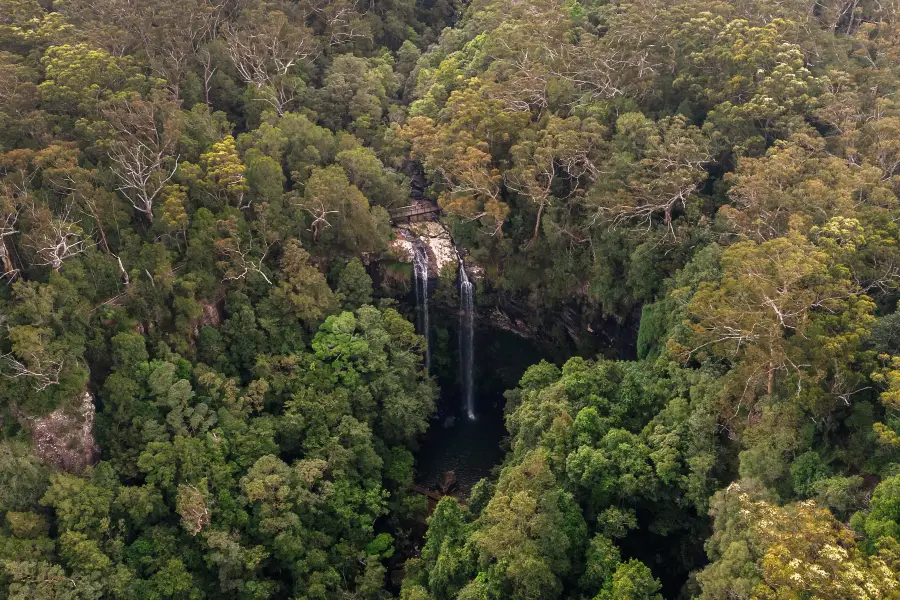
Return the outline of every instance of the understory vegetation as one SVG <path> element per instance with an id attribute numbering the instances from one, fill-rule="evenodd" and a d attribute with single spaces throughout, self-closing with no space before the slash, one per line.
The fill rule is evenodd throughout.
<path id="1" fill-rule="evenodd" d="M 0 0 L 0 599 L 162 599 L 645 600 L 889 600 L 900 596 L 900 13 L 894 0 Z M 447 313 L 431 336 L 434 369 L 425 369 L 426 337 L 415 331 L 388 211 L 408 204 L 419 179 L 476 277 L 479 328 L 506 321 L 560 360 L 535 363 L 505 395 L 506 459 L 464 499 L 444 497 L 430 513 L 426 498 L 413 492 L 416 452 L 456 368 L 451 337 L 457 264 L 433 276 L 434 306 Z"/>

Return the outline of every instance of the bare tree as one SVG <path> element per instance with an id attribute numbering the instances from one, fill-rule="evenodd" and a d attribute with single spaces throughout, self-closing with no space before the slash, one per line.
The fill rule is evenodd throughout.
<path id="1" fill-rule="evenodd" d="M 177 103 L 169 100 L 143 100 L 136 96 L 128 100 L 118 102 L 107 107 L 104 114 L 117 136 L 110 146 L 109 154 L 113 171 L 119 182 L 118 190 L 129 200 L 134 208 L 152 222 L 154 203 L 176 172 L 179 158 L 173 155 L 178 135 L 178 127 L 176 119 Z"/>
<path id="2" fill-rule="evenodd" d="M 317 241 L 317 236 L 321 230 L 332 226 L 328 219 L 331 214 L 338 214 L 338 210 L 327 210 L 324 202 L 316 198 L 310 201 L 305 200 L 299 203 L 295 203 L 300 209 L 306 212 L 314 219 L 307 230 L 313 234 L 313 242 Z"/>
<path id="3" fill-rule="evenodd" d="M 15 234 L 18 232 L 16 228 L 19 214 L 19 210 L 13 201 L 11 196 L 5 193 L 0 193 L 0 279 L 4 278 L 8 278 L 12 279 L 18 272 L 14 265 L 6 244 L 6 238 Z M 7 191 L 0 187 L 0 190 Z"/>
<path id="4" fill-rule="evenodd" d="M 648 127 L 648 138 L 642 149 L 640 159 L 630 167 L 625 175 L 625 190 L 619 193 L 592 198 L 590 202 L 596 211 L 592 223 L 602 222 L 614 227 L 630 223 L 651 226 L 660 215 L 665 226 L 672 232 L 673 211 L 679 206 L 684 206 L 688 198 L 697 191 L 700 184 L 707 176 L 705 167 L 712 159 L 709 142 L 698 128 L 688 125 L 681 117 L 661 121 Z"/>
<path id="5" fill-rule="evenodd" d="M 253 235 L 248 233 L 245 241 L 239 230 L 237 221 L 233 216 L 226 220 L 221 220 L 217 222 L 218 229 L 226 236 L 216 241 L 216 247 L 223 260 L 216 263 L 225 271 L 223 281 L 245 279 L 251 273 L 259 274 L 269 285 L 273 284 L 263 269 L 263 263 L 273 243 L 263 241 L 261 252 L 254 251 Z"/>
<path id="6" fill-rule="evenodd" d="M 353 0 L 303 0 L 299 3 L 303 9 L 307 11 L 307 20 L 314 19 L 325 31 L 330 45 L 335 46 L 348 42 L 353 39 L 371 37 L 371 33 L 362 20 Z"/>
<path id="7" fill-rule="evenodd" d="M 204 47 L 198 52 L 197 56 L 203 68 L 204 94 L 204 101 L 208 106 L 210 103 L 210 92 L 212 79 L 217 69 L 213 64 L 213 60 L 212 55 L 208 47 Z"/>
<path id="8" fill-rule="evenodd" d="M 9 372 L 4 374 L 8 377 L 15 379 L 24 377 L 29 379 L 37 391 L 41 391 L 51 386 L 59 384 L 59 378 L 64 366 L 64 361 L 40 361 L 36 355 L 29 355 L 27 362 L 20 361 L 11 353 L 0 355 L 0 359 L 6 366 Z"/>
<path id="9" fill-rule="evenodd" d="M 59 271 L 64 261 L 85 251 L 96 244 L 85 233 L 79 222 L 71 219 L 72 205 L 67 205 L 62 215 L 54 215 L 48 207 L 38 207 L 33 204 L 29 207 L 31 227 L 24 237 L 24 245 L 35 252 L 36 260 L 35 264 L 42 266 L 49 266 L 55 271 Z"/>
<path id="10" fill-rule="evenodd" d="M 194 486 L 182 484 L 178 487 L 176 499 L 176 510 L 181 517 L 182 526 L 186 529 L 191 536 L 195 536 L 203 530 L 210 522 L 210 512 L 204 494 Z"/>
<path id="11" fill-rule="evenodd" d="M 12 351 L 0 355 L 0 373 L 11 379 L 25 378 L 39 391 L 58 384 L 65 364 L 65 356 L 54 347 L 52 342 L 53 334 L 49 328 L 32 325 L 14 326 L 6 324 L 9 339 L 12 343 Z M 0 315 L 0 323 L 6 320 Z"/>
<path id="12" fill-rule="evenodd" d="M 142 38 L 146 53 L 151 57 L 150 64 L 155 73 L 166 82 L 166 86 L 175 97 L 179 97 L 182 83 L 195 61 L 199 58 L 202 63 L 201 48 L 216 36 L 217 14 L 215 7 L 204 1 L 186 2 L 179 0 L 161 3 L 157 0 L 144 9 L 151 11 L 154 15 L 150 22 L 154 24 Z"/>
<path id="13" fill-rule="evenodd" d="M 256 7 L 244 11 L 237 24 L 226 24 L 224 34 L 225 45 L 240 78 L 246 83 L 254 86 L 281 115 L 287 104 L 293 100 L 295 92 L 289 75 L 296 66 L 313 57 L 318 50 L 313 33 L 308 28 L 291 23 L 287 15 L 279 11 L 267 11 Z"/>
<path id="14" fill-rule="evenodd" d="M 112 251 L 105 230 L 102 214 L 115 202 L 114 194 L 95 185 L 95 171 L 79 167 L 77 161 L 78 151 L 64 146 L 51 146 L 41 152 L 47 155 L 40 159 L 44 184 L 59 194 L 67 214 L 64 220 L 68 220 L 74 206 L 83 214 L 93 221 L 94 231 L 99 237 L 99 243 L 104 252 L 115 258 L 126 286 L 130 283 L 130 278 L 119 256 Z M 74 228 L 69 232 L 73 235 L 83 235 L 80 220 L 76 224 L 78 232 Z M 43 237 L 56 239 L 63 231 L 59 231 L 55 234 Z M 94 244 L 85 238 L 86 249 Z"/>

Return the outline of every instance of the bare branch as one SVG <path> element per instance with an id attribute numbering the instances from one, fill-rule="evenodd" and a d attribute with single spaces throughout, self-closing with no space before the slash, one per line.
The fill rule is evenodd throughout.
<path id="1" fill-rule="evenodd" d="M 177 126 L 173 117 L 178 106 L 173 102 L 147 101 L 134 97 L 107 108 L 105 115 L 117 136 L 109 150 L 112 170 L 119 181 L 118 189 L 131 203 L 134 208 L 152 222 L 154 203 L 176 172 L 179 158 L 173 154 L 177 138 Z"/>

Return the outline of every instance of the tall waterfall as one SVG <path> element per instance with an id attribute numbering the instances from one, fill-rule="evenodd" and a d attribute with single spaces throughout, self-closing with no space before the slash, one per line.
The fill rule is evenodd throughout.
<path id="1" fill-rule="evenodd" d="M 463 391 L 464 407 L 469 418 L 475 419 L 474 404 L 474 387 L 473 376 L 474 354 L 474 285 L 469 281 L 463 260 L 459 259 L 459 285 L 460 307 L 459 340 L 459 346 L 461 377 Z"/>
<path id="2" fill-rule="evenodd" d="M 429 260 L 427 251 L 423 243 L 413 243 L 414 254 L 413 258 L 415 291 L 417 308 L 417 323 L 420 334 L 426 338 L 426 369 L 430 370 L 431 361 L 428 295 Z"/>

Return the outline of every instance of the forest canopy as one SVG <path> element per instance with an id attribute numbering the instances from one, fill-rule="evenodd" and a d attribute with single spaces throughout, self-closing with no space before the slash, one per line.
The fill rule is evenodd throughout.
<path id="1" fill-rule="evenodd" d="M 900 599 L 900 3 L 887 0 L 0 0 L 0 599 L 387 599 L 419 600 Z M 466 496 L 446 496 L 433 506 L 412 488 L 423 437 L 442 420 L 459 384 L 453 349 L 459 311 L 455 280 L 468 266 L 476 283 L 479 331 L 508 330 L 540 348 L 545 359 L 518 373 L 502 399 L 505 459 Z M 412 202 L 433 207 L 460 257 L 430 275 L 434 330 L 414 325 L 412 269 L 397 250 L 406 234 L 390 216 Z M 484 357 L 476 388 L 501 387 L 517 352 Z"/>

